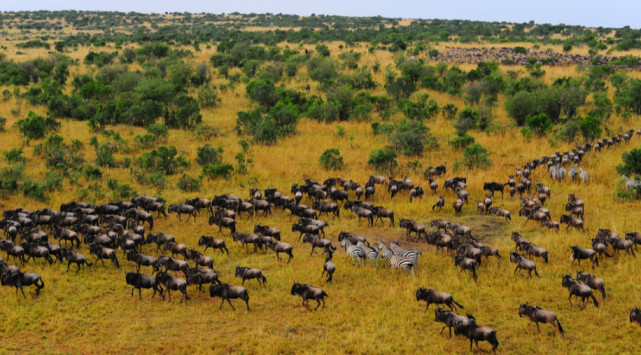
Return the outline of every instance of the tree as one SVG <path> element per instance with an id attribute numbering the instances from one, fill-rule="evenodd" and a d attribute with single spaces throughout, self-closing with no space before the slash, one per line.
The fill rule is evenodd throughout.
<path id="1" fill-rule="evenodd" d="M 617 172 L 622 175 L 641 174 L 641 148 L 635 148 L 630 151 L 622 154 L 623 164 L 617 165 Z"/>
<path id="2" fill-rule="evenodd" d="M 374 167 L 377 171 L 384 172 L 391 174 L 398 167 L 398 163 L 396 160 L 397 155 L 394 151 L 377 149 L 370 152 L 369 155 L 368 165 Z"/>
<path id="3" fill-rule="evenodd" d="M 324 151 L 319 160 L 320 165 L 324 167 L 327 170 L 339 170 L 343 168 L 345 164 L 338 148 L 331 148 Z"/>
<path id="4" fill-rule="evenodd" d="M 548 131 L 552 129 L 553 125 L 552 121 L 549 118 L 546 114 L 542 113 L 527 118 L 525 123 L 527 128 L 536 135 L 541 136 L 545 135 Z"/>
<path id="5" fill-rule="evenodd" d="M 601 126 L 602 123 L 600 118 L 589 115 L 584 118 L 584 119 L 580 121 L 580 129 L 583 136 L 586 141 L 592 141 L 600 137 L 603 130 Z"/>
<path id="6" fill-rule="evenodd" d="M 222 147 L 214 148 L 209 143 L 204 146 L 197 148 L 197 156 L 195 160 L 199 165 L 218 164 L 222 162 L 222 155 L 223 151 Z"/>
<path id="7" fill-rule="evenodd" d="M 57 129 L 61 124 L 51 117 L 46 119 L 36 114 L 32 111 L 29 111 L 27 117 L 16 122 L 20 132 L 29 140 L 34 139 L 39 139 L 44 138 L 49 131 Z"/>
<path id="8" fill-rule="evenodd" d="M 395 133 L 389 136 L 389 140 L 394 150 L 398 151 L 405 155 L 421 155 L 428 142 L 428 127 L 424 125 L 421 121 L 413 120 L 403 120 L 396 126 Z"/>
<path id="9" fill-rule="evenodd" d="M 478 142 L 464 149 L 464 158 L 463 163 L 466 167 L 470 169 L 475 168 L 480 168 L 485 167 L 491 164 L 491 162 L 489 159 L 489 153 L 486 148 L 482 147 Z"/>

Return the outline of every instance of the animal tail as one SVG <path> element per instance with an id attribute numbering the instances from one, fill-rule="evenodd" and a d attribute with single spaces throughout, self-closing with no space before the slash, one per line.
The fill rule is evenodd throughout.
<path id="1" fill-rule="evenodd" d="M 593 296 L 595 295 L 591 295 L 591 297 L 596 308 L 597 307 L 598 309 L 599 305 L 595 297 Z"/>
<path id="2" fill-rule="evenodd" d="M 89 268 L 90 267 L 94 264 L 88 262 L 87 260 L 86 263 Z"/>
<path id="3" fill-rule="evenodd" d="M 263 275 L 261 275 L 261 276 L 263 283 L 266 283 L 267 281 L 266 277 Z"/>
<path id="4" fill-rule="evenodd" d="M 612 257 L 612 255 L 611 255 L 606 252 L 604 252 L 605 256 L 608 257 Z"/>
<path id="5" fill-rule="evenodd" d="M 329 295 L 324 291 L 322 291 L 322 295 L 325 297 L 329 297 Z"/>
<path id="6" fill-rule="evenodd" d="M 537 271 L 535 267 L 534 271 L 536 276 L 539 277 L 540 277 L 540 276 Z"/>
<path id="7" fill-rule="evenodd" d="M 563 336 L 564 332 L 564 331 L 561 325 L 561 324 L 558 320 L 557 318 L 556 321 L 556 322 L 558 326 L 559 330 L 559 331 Z"/>
<path id="8" fill-rule="evenodd" d="M 457 302 L 453 300 L 451 301 L 457 306 L 463 309 L 465 308 L 462 306 L 462 305 Z"/>
<path id="9" fill-rule="evenodd" d="M 602 286 L 600 289 L 603 299 L 607 298 L 606 297 L 606 292 L 604 287 Z"/>

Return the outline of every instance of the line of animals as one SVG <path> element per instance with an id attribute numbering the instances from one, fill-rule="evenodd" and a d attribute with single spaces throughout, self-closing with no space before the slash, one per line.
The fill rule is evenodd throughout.
<path id="1" fill-rule="evenodd" d="M 249 296 L 246 287 L 222 283 L 213 267 L 213 258 L 176 241 L 175 237 L 162 233 L 150 233 L 154 225 L 154 218 L 167 217 L 164 202 L 152 197 L 136 196 L 129 202 L 118 201 L 94 206 L 79 201 L 61 204 L 59 212 L 48 208 L 30 212 L 21 208 L 4 211 L 0 226 L 8 239 L 0 239 L 0 248 L 7 253 L 7 261 L 11 258 L 23 265 L 32 259 L 43 258 L 49 264 L 66 261 L 68 272 L 75 263 L 76 273 L 106 259 L 119 269 L 117 250 L 122 250 L 128 261 L 135 263 L 138 272 L 126 272 L 125 282 L 134 290 L 151 289 L 165 299 L 165 291 L 171 300 L 171 290 L 182 292 L 181 302 L 188 303 L 187 286 L 210 284 L 210 296 L 220 298 L 234 308 L 230 300 L 240 298 L 249 309 Z M 324 229 L 329 223 L 316 219 L 324 213 L 340 220 L 341 207 L 352 212 L 361 224 L 363 217 L 372 226 L 386 218 L 392 226 L 396 225 L 394 211 L 365 201 L 375 194 L 377 185 L 385 186 L 392 199 L 402 190 L 409 191 L 410 202 L 423 199 L 424 191 L 407 177 L 401 180 L 372 175 L 363 188 L 352 180 L 329 178 L 322 184 L 306 178 L 303 184 L 294 184 L 291 189 L 292 197 L 282 195 L 277 189 L 271 188 L 264 190 L 250 189 L 250 198 L 244 201 L 239 197 L 226 194 L 209 199 L 196 198 L 168 206 L 167 212 L 182 220 L 182 214 L 194 220 L 205 210 L 210 225 L 229 230 L 232 240 L 242 244 L 248 252 L 251 243 L 255 252 L 265 249 L 272 250 L 280 262 L 280 253 L 288 254 L 288 264 L 294 256 L 292 245 L 281 241 L 281 231 L 265 225 L 255 225 L 253 233 L 241 233 L 236 230 L 237 217 L 244 213 L 248 219 L 272 214 L 273 209 L 290 210 L 290 217 L 298 217 L 291 230 L 300 234 L 298 240 L 312 245 L 310 256 L 319 248 L 326 254 L 323 273 L 331 283 L 337 266 L 331 260 L 336 249 L 325 235 Z M 577 147 L 569 153 L 558 153 L 529 162 L 505 183 L 488 182 L 482 187 L 489 192 L 483 201 L 477 201 L 477 212 L 493 214 L 511 220 L 510 211 L 499 207 L 492 207 L 494 194 L 509 185 L 511 197 L 519 191 L 522 207 L 518 215 L 540 222 L 542 226 L 557 229 L 563 223 L 583 231 L 584 202 L 570 193 L 566 209 L 571 215 L 562 215 L 558 224 L 550 219 L 550 211 L 542 206 L 551 197 L 550 188 L 541 183 L 535 184 L 537 196 L 522 197 L 532 187 L 531 174 L 539 165 L 547 165 L 552 179 L 564 179 L 559 171 L 569 164 L 579 164 L 587 151 L 597 151 L 623 141 L 628 142 L 632 134 L 630 130 L 624 135 Z M 434 245 L 437 253 L 443 249 L 448 250 L 461 271 L 470 271 L 475 281 L 482 256 L 501 258 L 498 250 L 485 245 L 475 238 L 470 227 L 439 219 L 429 222 L 437 231 L 427 233 L 424 225 L 408 219 L 400 219 L 399 226 L 406 230 L 406 239 Z M 378 267 L 380 256 L 394 269 L 401 269 L 413 274 L 422 251 L 402 248 L 398 242 L 378 243 L 378 248 L 372 247 L 365 237 L 341 231 L 338 240 L 353 264 L 363 265 L 366 259 Z M 613 256 L 607 253 L 608 245 L 617 253 L 622 249 L 633 256 L 637 244 L 641 244 L 641 233 L 626 233 L 625 241 L 609 230 L 600 229 L 592 242 L 592 249 L 571 246 L 572 262 L 588 259 L 598 267 L 598 255 Z M 510 261 L 516 265 L 515 273 L 520 270 L 539 276 L 535 263 L 526 256 L 542 257 L 548 263 L 548 252 L 514 232 L 512 238 L 516 244 L 516 251 L 510 253 Z M 604 281 L 591 274 L 578 272 L 576 280 L 565 274 L 562 284 L 572 296 L 581 297 L 583 310 L 590 298 L 598 308 L 598 303 L 592 294 L 593 289 L 600 290 L 605 299 Z M 37 296 L 45 286 L 40 275 L 22 272 L 19 268 L 0 259 L 0 280 L 2 285 L 16 287 L 25 297 L 23 286 L 35 286 Z M 449 324 L 472 341 L 487 340 L 497 349 L 496 333 L 477 325 L 471 316 Z M 468 203 L 467 179 L 462 176 L 444 180 L 444 187 L 455 192 L 457 199 L 453 204 L 455 215 L 460 214 L 463 206 Z M 326 292 L 310 285 L 294 282 L 290 293 L 301 297 L 306 308 L 310 299 L 325 307 Z M 256 278 L 262 287 L 267 281 L 261 270 L 237 265 L 235 275 L 244 281 Z M 199 247 L 217 249 L 230 255 L 224 240 L 203 235 L 199 241 Z M 446 167 L 442 165 L 428 171 L 429 188 L 436 193 L 439 184 L 433 178 L 446 174 Z M 532 312 L 527 304 L 522 314 L 531 319 L 538 317 L 530 314 L 550 314 L 536 307 Z M 158 256 L 143 255 L 142 246 L 155 243 Z M 92 264 L 79 251 L 82 244 L 87 245 L 90 254 L 97 258 Z M 579 180 L 587 184 L 590 175 L 580 167 Z M 640 322 L 639 310 L 635 308 L 630 315 L 630 321 Z M 311 208 L 301 204 L 304 192 L 312 202 Z M 141 266 L 152 267 L 152 275 L 140 273 Z M 432 209 L 444 207 L 444 199 L 442 195 Z M 349 200 L 349 191 L 355 192 L 356 200 Z M 49 234 L 59 241 L 57 245 L 49 241 Z M 183 272 L 185 279 L 177 277 L 177 271 Z M 195 267 L 191 267 L 188 260 L 194 261 Z M 176 259 L 179 254 L 186 260 Z"/>

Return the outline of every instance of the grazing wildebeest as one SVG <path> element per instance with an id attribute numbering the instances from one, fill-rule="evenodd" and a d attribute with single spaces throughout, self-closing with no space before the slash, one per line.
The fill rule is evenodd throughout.
<path id="1" fill-rule="evenodd" d="M 428 309 L 430 304 L 444 304 L 448 306 L 451 310 L 455 310 L 456 305 L 461 308 L 465 308 L 454 300 L 452 294 L 442 292 L 432 289 L 426 289 L 422 287 L 419 287 L 416 292 L 416 297 L 417 301 L 421 301 L 421 300 L 426 302 L 426 312 Z"/>
<path id="2" fill-rule="evenodd" d="M 441 335 L 445 328 L 448 328 L 449 334 L 450 339 L 452 335 L 451 333 L 452 328 L 456 326 L 460 322 L 467 322 L 469 317 L 462 316 L 458 314 L 453 311 L 448 311 L 438 306 L 435 310 L 435 321 L 445 324 L 440 332 Z"/>
<path id="3" fill-rule="evenodd" d="M 470 350 L 472 350 L 472 343 L 474 342 L 478 348 L 482 350 L 477 343 L 480 341 L 485 341 L 489 342 L 492 346 L 492 350 L 495 354 L 497 346 L 498 348 L 499 343 L 496 337 L 496 330 L 488 327 L 482 326 L 478 326 L 474 317 L 470 315 L 468 322 L 464 322 L 460 321 L 455 327 L 455 334 L 462 334 L 470 340 Z"/>
<path id="4" fill-rule="evenodd" d="M 247 267 L 241 267 L 237 265 L 235 271 L 235 277 L 242 277 L 242 285 L 244 286 L 245 279 L 246 280 L 256 279 L 261 287 L 265 285 L 267 281 L 265 277 L 260 269 L 251 268 Z"/>
<path id="5" fill-rule="evenodd" d="M 582 259 L 589 259 L 592 263 L 593 269 L 595 265 L 598 266 L 598 259 L 597 252 L 592 249 L 583 248 L 576 246 L 570 246 L 571 254 L 572 265 L 577 259 L 579 263 L 579 266 Z"/>
<path id="6" fill-rule="evenodd" d="M 507 210 L 499 207 L 493 207 L 489 209 L 488 213 L 496 215 L 500 217 L 504 217 L 507 223 L 508 220 L 511 221 L 511 216 L 510 211 Z"/>
<path id="7" fill-rule="evenodd" d="M 322 300 L 323 308 L 325 308 L 325 302 L 324 298 L 328 296 L 326 292 L 319 288 L 316 288 L 306 284 L 299 284 L 295 280 L 291 290 L 291 295 L 298 295 L 302 297 L 302 304 L 309 310 L 311 310 L 308 305 L 309 299 L 313 299 L 317 301 L 317 307 L 313 310 L 317 310 L 320 305 Z"/>
<path id="8" fill-rule="evenodd" d="M 232 286 L 228 284 L 214 284 L 212 283 L 210 287 L 210 297 L 220 297 L 222 301 L 219 309 L 221 309 L 226 299 L 234 311 L 235 309 L 230 300 L 230 299 L 234 299 L 239 298 L 245 301 L 248 311 L 251 311 L 248 303 L 249 299 L 249 296 L 246 288 L 239 286 Z"/>
<path id="9" fill-rule="evenodd" d="M 452 203 L 453 208 L 457 216 L 460 215 L 463 205 L 464 204 L 462 200 L 460 198 L 458 199 Z"/>
<path id="10" fill-rule="evenodd" d="M 635 245 L 635 250 L 637 249 L 636 245 L 639 244 L 641 244 L 641 233 L 635 232 L 631 232 L 633 233 L 625 233 L 625 239 L 627 240 L 631 240 Z"/>
<path id="11" fill-rule="evenodd" d="M 131 272 L 126 272 L 126 284 L 133 286 L 131 292 L 131 296 L 133 297 L 134 290 L 138 288 L 139 294 L 139 299 L 141 299 L 141 289 L 144 288 L 148 289 L 152 288 L 154 291 L 152 298 L 154 298 L 156 293 L 158 292 L 164 300 L 164 291 L 160 284 L 159 280 L 153 276 L 147 276 L 143 274 Z"/>
<path id="12" fill-rule="evenodd" d="M 330 260 L 332 260 L 333 252 L 331 248 L 325 248 L 324 251 L 327 255 L 327 257 L 323 266 L 322 278 L 327 272 L 328 277 L 326 281 L 327 282 L 332 282 L 333 280 L 333 272 L 334 274 L 336 268 L 334 263 Z"/>
<path id="13" fill-rule="evenodd" d="M 217 239 L 210 236 L 201 236 L 199 240 L 199 246 L 205 246 L 205 251 L 209 248 L 218 249 L 222 252 L 220 253 L 225 254 L 225 251 L 229 256 L 229 252 L 226 246 L 225 241 L 221 239 Z"/>
<path id="14" fill-rule="evenodd" d="M 533 305 L 525 304 L 520 304 L 519 311 L 519 317 L 527 317 L 530 321 L 528 326 L 534 322 L 537 326 L 537 330 L 540 331 L 539 323 L 549 323 L 553 326 L 555 330 L 554 335 L 557 329 L 562 336 L 564 335 L 564 331 L 557 317 L 556 313 L 548 310 L 542 309 L 541 307 Z"/>
<path id="15" fill-rule="evenodd" d="M 36 286 L 36 296 L 39 296 L 40 290 L 44 287 L 44 283 L 40 275 L 33 273 L 23 273 L 19 271 L 18 272 L 8 273 L 3 274 L 1 278 L 1 284 L 4 286 L 12 286 L 16 288 L 16 295 L 19 288 L 22 293 L 24 298 L 26 298 L 24 293 L 23 286 L 29 286 L 33 285 Z"/>
<path id="16" fill-rule="evenodd" d="M 184 299 L 186 305 L 188 299 L 187 292 L 187 284 L 186 280 L 177 277 L 166 273 L 161 271 L 156 275 L 156 279 L 165 286 L 168 296 L 170 302 L 171 300 L 171 295 L 170 290 L 177 290 L 182 293 L 181 304 Z"/>
<path id="17" fill-rule="evenodd" d="M 188 254 L 189 259 L 193 260 L 197 266 L 201 265 L 202 266 L 209 267 L 207 268 L 213 269 L 213 258 L 206 256 L 199 252 L 195 250 L 191 249 L 189 249 Z"/>
<path id="18" fill-rule="evenodd" d="M 430 187 L 430 188 L 433 192 L 433 194 L 436 194 L 438 186 L 438 183 L 432 179 L 430 177 L 428 180 Z"/>
<path id="19" fill-rule="evenodd" d="M 280 252 L 286 253 L 289 257 L 287 263 L 289 263 L 293 257 L 292 251 L 293 249 L 292 245 L 290 244 L 275 240 L 272 240 L 266 244 L 267 247 L 275 252 L 278 260 L 280 261 L 282 259 L 278 256 Z"/>
<path id="20" fill-rule="evenodd" d="M 573 295 L 577 297 L 582 299 L 583 303 L 583 307 L 578 306 L 582 309 L 586 308 L 588 298 L 592 298 L 594 304 L 597 309 L 599 305 L 597 301 L 592 292 L 592 289 L 588 286 L 580 283 L 576 280 L 572 279 L 571 276 L 567 274 L 563 276 L 562 282 L 562 286 L 568 289 L 569 293 L 569 299 L 570 305 L 572 305 L 571 298 Z"/>
<path id="21" fill-rule="evenodd" d="M 434 211 L 435 207 L 438 207 L 441 211 L 444 205 L 444 196 L 440 196 L 436 203 L 432 206 L 432 210 Z"/>
<path id="22" fill-rule="evenodd" d="M 73 262 L 77 265 L 77 269 L 76 273 L 80 272 L 81 266 L 84 271 L 84 264 L 91 268 L 92 264 L 88 262 L 87 262 L 86 258 L 81 254 L 77 253 L 72 250 L 63 248 L 62 250 L 62 254 L 65 259 L 67 259 L 68 263 L 68 267 L 66 271 L 69 271 L 70 266 Z"/>
<path id="23" fill-rule="evenodd" d="M 577 280 L 595 290 L 599 290 L 602 295 L 602 302 L 606 298 L 605 283 L 603 279 L 598 278 L 594 275 L 590 273 L 585 273 L 582 271 L 577 271 Z"/>
<path id="24" fill-rule="evenodd" d="M 153 267 L 156 264 L 157 260 L 155 257 L 149 256 L 141 253 L 133 252 L 134 251 L 127 253 L 127 260 L 135 262 L 137 266 L 137 270 L 140 271 L 140 266 L 149 266 Z"/>
<path id="25" fill-rule="evenodd" d="M 631 323 L 637 323 L 637 325 L 641 326 L 641 309 L 635 307 L 635 308 L 632 309 L 630 313 L 629 319 Z"/>

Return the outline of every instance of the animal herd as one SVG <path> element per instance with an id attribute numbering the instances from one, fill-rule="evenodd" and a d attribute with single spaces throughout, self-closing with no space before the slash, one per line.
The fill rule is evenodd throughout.
<path id="1" fill-rule="evenodd" d="M 181 292 L 181 302 L 188 303 L 188 287 L 209 285 L 209 296 L 221 298 L 220 309 L 226 302 L 234 309 L 231 299 L 241 299 L 249 310 L 249 293 L 244 282 L 256 279 L 260 289 L 267 285 L 267 277 L 261 269 L 237 265 L 233 276 L 241 280 L 241 287 L 220 281 L 229 275 L 220 275 L 214 268 L 214 258 L 205 254 L 209 248 L 229 257 L 227 242 L 235 241 L 249 254 L 273 251 L 278 261 L 282 261 L 280 254 L 288 255 L 287 264 L 294 258 L 293 249 L 310 244 L 310 257 L 321 251 L 325 259 L 319 270 L 327 283 L 333 282 L 337 267 L 332 258 L 338 249 L 332 237 L 324 232 L 329 223 L 319 219 L 323 214 L 338 223 L 342 220 L 341 209 L 352 212 L 359 226 L 364 220 L 369 227 L 375 227 L 380 222 L 394 228 L 398 217 L 392 209 L 368 202 L 383 185 L 392 200 L 407 190 L 410 202 L 423 200 L 424 191 L 411 180 L 372 175 L 363 186 L 350 179 L 330 178 L 321 183 L 308 179 L 291 187 L 292 198 L 275 189 L 251 189 L 247 200 L 228 194 L 215 196 L 211 199 L 196 198 L 169 205 L 165 213 L 165 202 L 149 196 L 136 196 L 130 202 L 118 201 L 95 205 L 75 201 L 62 204 L 58 211 L 47 208 L 34 211 L 19 208 L 4 211 L 0 225 L 7 239 L 0 239 L 0 248 L 7 253 L 7 261 L 0 260 L 0 280 L 2 285 L 14 287 L 25 295 L 23 287 L 33 285 L 38 296 L 46 285 L 39 275 L 24 272 L 17 266 L 7 264 L 12 260 L 23 267 L 42 258 L 49 265 L 58 262 L 67 263 L 66 271 L 80 272 L 99 263 L 103 267 L 120 268 L 122 258 L 137 270 L 125 272 L 125 283 L 142 298 L 142 289 L 153 290 L 152 299 L 156 294 L 171 301 L 171 291 Z M 532 174 L 537 167 L 547 165 L 552 180 L 563 181 L 566 167 L 572 165 L 568 174 L 571 181 L 589 183 L 589 174 L 579 165 L 587 152 L 600 150 L 626 139 L 628 134 L 577 147 L 573 151 L 532 160 L 508 176 L 507 183 L 485 182 L 482 189 L 488 193 L 477 201 L 477 213 L 484 215 L 492 214 L 511 222 L 511 211 L 497 205 L 495 194 L 509 187 L 510 199 L 518 192 L 522 207 L 518 214 L 527 221 L 536 221 L 544 228 L 559 230 L 561 223 L 585 233 L 585 202 L 573 193 L 569 195 L 565 210 L 557 223 L 551 218 L 552 212 L 543 206 L 552 196 L 551 189 L 541 182 L 534 184 Z M 501 260 L 500 251 L 479 240 L 470 226 L 442 219 L 434 219 L 426 223 L 408 218 L 400 218 L 397 225 L 404 230 L 407 242 L 430 244 L 445 257 L 451 257 L 452 265 L 469 274 L 475 282 L 484 273 L 480 267 L 489 256 Z M 405 247 L 395 241 L 370 243 L 365 236 L 343 231 L 335 238 L 354 267 L 389 265 L 390 270 L 403 270 L 408 274 L 415 275 L 423 250 Z M 474 342 L 488 341 L 496 351 L 498 343 L 494 329 L 477 325 L 473 315 L 462 316 L 455 313 L 456 307 L 463 308 L 450 294 L 420 287 L 416 292 L 417 300 L 426 301 L 426 310 L 431 304 L 446 305 L 450 310 L 436 309 L 435 319 L 450 329 Z M 569 246 L 572 263 L 589 260 L 594 268 L 599 266 L 599 258 L 613 257 L 621 252 L 634 256 L 636 247 L 641 241 L 641 233 L 627 232 L 624 239 L 608 229 L 599 229 L 589 248 L 576 245 Z M 223 238 L 201 235 L 197 247 L 179 242 L 176 237 L 160 232 L 152 233 L 155 218 L 168 218 L 168 214 L 176 214 L 177 221 L 197 223 L 202 213 L 207 213 L 209 223 Z M 540 277 L 536 263 L 540 260 L 547 264 L 556 258 L 545 249 L 527 240 L 517 232 L 512 232 L 515 250 L 510 252 L 509 259 L 515 266 L 514 272 Z M 569 274 L 563 275 L 560 285 L 568 290 L 570 305 L 573 297 L 581 299 L 581 309 L 585 309 L 588 301 L 600 306 L 593 292 L 597 289 L 605 299 L 605 281 L 592 274 L 578 271 L 575 279 Z M 279 211 L 294 219 L 290 230 L 299 237 L 294 245 L 281 239 L 285 236 L 279 229 L 263 224 L 255 224 L 252 232 L 248 231 L 242 219 L 266 218 Z M 470 199 L 465 176 L 444 179 L 443 189 L 452 191 L 455 196 L 452 205 L 455 215 L 460 215 Z M 536 323 L 550 323 L 560 334 L 565 333 L 555 313 L 526 303 L 520 305 L 518 315 Z M 317 302 L 315 309 L 325 308 L 326 291 L 294 280 L 290 293 L 301 297 L 303 306 L 309 309 L 309 299 Z M 443 165 L 428 170 L 430 190 L 436 195 L 439 184 L 434 179 L 447 173 Z M 630 321 L 641 325 L 641 312 L 635 307 L 630 314 Z M 431 208 L 440 211 L 446 206 L 444 193 Z M 312 206 L 302 204 L 305 193 Z M 84 255 L 92 255 L 95 259 L 90 263 Z M 49 242 L 50 235 L 58 244 Z"/>

